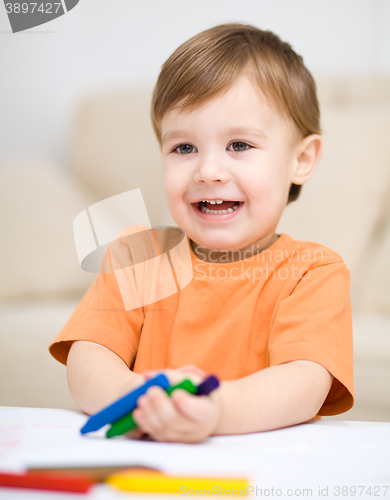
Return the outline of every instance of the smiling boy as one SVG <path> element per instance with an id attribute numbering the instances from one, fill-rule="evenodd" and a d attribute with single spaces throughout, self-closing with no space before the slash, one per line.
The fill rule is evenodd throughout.
<path id="1" fill-rule="evenodd" d="M 177 110 L 168 111 L 161 121 L 162 139 L 162 153 L 165 177 L 165 188 L 170 212 L 179 227 L 183 228 L 195 248 L 240 250 L 240 255 L 249 257 L 253 247 L 259 252 L 278 240 L 275 231 L 286 204 L 291 183 L 302 184 L 311 176 L 321 153 L 321 138 L 315 133 L 302 140 L 290 119 L 269 104 L 252 83 L 253 78 L 249 71 L 243 73 L 226 93 L 191 113 L 184 113 Z M 207 214 L 202 207 L 212 211 L 224 209 L 234 210 L 226 214 Z M 205 204 L 201 200 L 228 200 L 219 205 Z M 239 202 L 238 209 L 232 209 Z"/>
<path id="2" fill-rule="evenodd" d="M 139 428 L 132 436 L 147 432 L 154 440 L 196 442 L 211 435 L 253 432 L 274 429 L 307 421 L 319 415 L 333 415 L 347 411 L 353 406 L 352 324 L 349 294 L 349 272 L 340 256 L 328 248 L 312 242 L 295 241 L 288 234 L 276 235 L 276 228 L 286 204 L 298 198 L 300 188 L 312 175 L 320 158 L 322 145 L 315 85 L 300 56 L 273 34 L 250 26 L 233 23 L 215 27 L 198 34 L 179 47 L 163 66 L 153 95 L 152 121 L 162 154 L 165 190 L 170 212 L 178 227 L 184 231 L 190 248 L 193 278 L 189 284 L 174 294 L 153 304 L 125 312 L 114 274 L 100 274 L 50 348 L 52 355 L 67 366 L 69 388 L 78 405 L 88 413 L 93 413 L 141 383 L 156 371 L 164 370 L 173 383 L 187 377 L 198 383 L 209 373 L 215 373 L 222 381 L 220 388 L 209 396 L 196 397 L 178 390 L 169 398 L 162 389 L 153 386 L 139 401 L 134 416 Z M 176 228 L 166 228 L 167 235 Z"/>

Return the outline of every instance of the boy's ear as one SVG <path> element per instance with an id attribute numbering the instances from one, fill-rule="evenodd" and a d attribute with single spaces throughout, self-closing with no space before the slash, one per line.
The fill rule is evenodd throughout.
<path id="1" fill-rule="evenodd" d="M 302 185 L 312 176 L 321 157 L 322 151 L 322 139 L 320 135 L 316 134 L 312 134 L 300 140 L 297 150 L 296 167 L 291 180 L 292 184 Z"/>

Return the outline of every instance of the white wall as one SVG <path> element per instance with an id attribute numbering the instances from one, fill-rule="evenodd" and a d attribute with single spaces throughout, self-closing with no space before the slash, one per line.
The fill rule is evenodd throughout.
<path id="1" fill-rule="evenodd" d="M 16 158 L 52 160 L 55 165 L 66 166 L 72 116 L 78 101 L 92 91 L 115 85 L 153 83 L 164 60 L 184 41 L 198 32 L 223 22 L 240 22 L 253 24 L 263 29 L 270 29 L 287 41 L 301 54 L 314 76 L 326 73 L 345 73 L 390 72 L 390 0 L 128 0 L 80 0 L 79 4 L 67 14 L 47 24 L 16 34 L 11 33 L 3 2 L 0 6 L 0 63 L 1 67 L 0 126 L 2 165 Z"/>

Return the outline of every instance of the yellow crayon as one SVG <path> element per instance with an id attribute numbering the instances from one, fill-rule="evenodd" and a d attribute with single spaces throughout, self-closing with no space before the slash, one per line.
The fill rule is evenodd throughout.
<path id="1" fill-rule="evenodd" d="M 247 487 L 250 481 L 246 478 L 210 477 L 172 476 L 153 471 L 144 471 L 126 470 L 109 476 L 106 480 L 106 482 L 118 489 L 131 492 L 169 493 L 186 494 L 195 494 L 196 490 L 200 490 L 203 496 L 206 490 L 206 494 L 237 496 L 243 495 L 248 496 Z"/>

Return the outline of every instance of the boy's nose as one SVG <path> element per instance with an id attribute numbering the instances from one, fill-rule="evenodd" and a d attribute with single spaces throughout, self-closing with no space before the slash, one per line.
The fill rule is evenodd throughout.
<path id="1" fill-rule="evenodd" d="M 215 157 L 207 160 L 199 161 L 199 164 L 195 172 L 194 178 L 195 182 L 202 182 L 211 183 L 217 181 L 222 182 L 226 182 L 230 179 L 230 174 L 228 168 L 219 161 Z"/>

